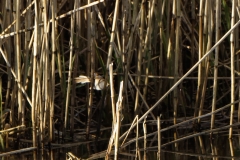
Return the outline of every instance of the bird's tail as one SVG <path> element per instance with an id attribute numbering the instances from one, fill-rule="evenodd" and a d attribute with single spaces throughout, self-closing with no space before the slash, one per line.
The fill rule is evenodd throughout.
<path id="1" fill-rule="evenodd" d="M 82 75 L 81 75 L 78 77 L 74 78 L 75 82 L 76 83 L 80 83 L 84 84 L 85 83 L 89 83 L 90 82 L 90 78 L 86 76 Z"/>

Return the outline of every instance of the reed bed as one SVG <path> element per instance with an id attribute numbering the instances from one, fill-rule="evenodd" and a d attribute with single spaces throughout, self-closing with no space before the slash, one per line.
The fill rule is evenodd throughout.
<path id="1" fill-rule="evenodd" d="M 0 157 L 32 151 L 33 159 L 37 159 L 48 148 L 49 158 L 54 159 L 56 153 L 52 150 L 65 149 L 66 159 L 160 159 L 237 159 L 240 154 L 240 145 L 239 127 L 240 123 L 239 34 L 240 15 L 239 8 L 240 4 L 239 0 L 127 0 L 33 0 L 18 0 L 14 1 L 2 0 L 0 4 L 0 120 Z"/>

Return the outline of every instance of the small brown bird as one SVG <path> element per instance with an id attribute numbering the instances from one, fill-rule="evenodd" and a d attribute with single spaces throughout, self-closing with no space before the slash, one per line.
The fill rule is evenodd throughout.
<path id="1" fill-rule="evenodd" d="M 98 90 L 103 90 L 104 88 L 105 83 L 105 79 L 101 76 L 96 73 L 94 73 L 94 84 L 93 89 Z M 92 78 L 83 75 L 79 75 L 81 76 L 74 78 L 75 82 L 75 83 L 79 83 L 83 84 L 86 83 L 90 83 L 91 79 Z M 106 86 L 110 85 L 108 84 L 110 83 L 106 83 Z"/>

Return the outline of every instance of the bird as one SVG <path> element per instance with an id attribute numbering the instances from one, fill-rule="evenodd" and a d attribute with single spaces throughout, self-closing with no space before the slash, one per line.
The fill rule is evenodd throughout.
<path id="1" fill-rule="evenodd" d="M 106 88 L 104 88 L 105 86 L 104 87 L 105 83 L 105 79 L 101 76 L 96 73 L 94 73 L 94 80 L 93 89 L 96 90 L 102 90 Z M 75 82 L 76 83 L 80 83 L 82 84 L 89 83 L 91 82 L 91 78 L 87 76 L 83 75 L 79 75 L 81 76 L 74 78 Z M 109 86 L 109 83 L 106 83 L 106 87 Z"/>

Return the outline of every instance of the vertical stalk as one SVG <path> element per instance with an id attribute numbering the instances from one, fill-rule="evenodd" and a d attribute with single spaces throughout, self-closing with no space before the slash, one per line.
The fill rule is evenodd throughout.
<path id="1" fill-rule="evenodd" d="M 217 81 L 218 73 L 218 60 L 219 50 L 219 46 L 217 46 L 215 50 L 214 68 L 214 74 L 213 87 L 213 91 L 212 108 L 212 112 L 214 112 L 216 108 L 216 103 L 217 103 L 216 99 L 217 97 L 217 93 L 218 87 L 217 89 L 218 79 Z M 218 0 L 216 2 L 216 20 L 215 22 L 216 26 L 215 30 L 216 29 L 215 41 L 217 42 L 220 38 L 220 34 L 221 16 L 221 2 L 222 1 Z M 215 114 L 212 114 L 211 117 L 211 130 L 214 129 L 215 119 Z M 217 155 L 215 148 L 216 147 L 215 145 L 217 144 L 213 143 L 212 150 L 212 154 Z M 211 135 L 212 140 L 215 140 L 212 137 L 213 136 L 211 132 Z M 216 160 L 219 158 L 214 158 L 212 159 Z"/>
<path id="2" fill-rule="evenodd" d="M 73 80 L 72 87 L 73 89 L 71 91 L 71 96 L 72 94 L 70 102 L 71 109 L 70 107 L 71 110 L 70 115 L 70 135 L 73 139 L 74 133 L 74 113 L 75 107 L 77 103 L 76 102 L 76 92 L 75 87 L 76 89 L 76 84 Z M 79 24 L 79 20 L 80 16 L 79 17 L 80 13 L 78 11 L 75 15 L 76 19 L 75 25 L 76 39 L 75 44 L 76 48 L 80 49 L 79 48 L 79 37 L 78 39 L 79 33 L 78 34 L 80 26 Z M 73 72 L 73 77 L 77 77 L 78 76 L 77 73 L 78 62 L 78 58 L 77 54 L 74 55 Z M 74 3 L 74 8 L 78 8 L 80 5 L 80 1 L 75 0 Z"/>
<path id="3" fill-rule="evenodd" d="M 90 83 L 89 88 L 86 89 L 90 92 L 88 92 L 88 97 L 87 114 L 88 112 L 87 117 L 88 115 L 86 131 L 87 140 L 89 139 L 90 127 L 92 117 L 93 93 L 93 86 L 95 79 L 94 80 L 95 66 L 95 53 L 93 49 L 93 37 L 95 36 L 95 32 L 94 27 L 92 22 L 94 14 L 91 7 L 90 6 L 87 10 L 87 14 L 88 20 L 87 18 L 88 25 L 88 29 L 87 34 L 88 42 L 87 46 L 88 50 L 88 62 L 91 62 L 89 63 L 90 75 L 90 79 L 91 79 Z M 88 143 L 88 151 L 90 155 L 90 149 L 91 151 L 90 146 Z M 89 0 L 88 0 L 88 4 L 89 4 L 93 1 Z M 89 71 L 88 69 L 87 73 L 87 75 Z"/>
<path id="4" fill-rule="evenodd" d="M 4 125 L 6 125 L 2 122 L 4 122 L 3 117 L 3 108 L 2 101 L 3 103 L 2 98 L 2 77 L 0 77 L 0 129 L 3 130 L 4 129 Z M 8 139 L 6 139 L 6 146 L 8 143 Z M 5 136 L 8 137 L 8 135 Z"/>
<path id="5" fill-rule="evenodd" d="M 136 81 L 137 87 L 139 87 L 141 79 L 141 72 L 142 68 L 141 67 L 142 59 L 142 55 L 144 51 L 144 34 L 143 36 L 144 30 L 144 25 L 145 9 L 145 0 L 142 0 L 141 7 L 141 16 L 139 36 L 140 40 L 138 52 L 137 61 L 137 72 L 136 70 L 137 74 Z M 139 94 L 140 93 L 136 92 L 135 103 L 134 111 L 135 115 L 137 115 L 139 111 L 139 102 L 138 104 L 139 98 Z"/>
<path id="6" fill-rule="evenodd" d="M 230 37 L 230 41 L 231 57 L 231 103 L 234 103 L 235 97 L 234 98 L 235 92 L 235 87 L 234 89 L 235 81 L 235 64 L 234 60 L 235 52 L 234 32 L 235 31 L 231 32 Z M 236 0 L 233 0 L 232 3 L 232 11 L 231 28 L 235 23 L 235 12 L 236 4 Z M 234 104 L 231 105 L 230 118 L 230 125 L 234 124 L 233 123 L 233 120 L 234 116 L 233 118 L 234 109 L 234 107 L 235 109 Z M 230 127 L 229 130 L 229 137 L 231 140 L 232 136 L 232 127 Z M 231 156 L 233 156 L 233 153 L 231 153 Z"/>
<path id="7" fill-rule="evenodd" d="M 91 8 L 88 8 L 87 11 L 87 27 L 88 25 L 87 32 L 87 65 L 87 69 L 86 73 L 88 77 L 89 75 L 91 78 L 90 84 L 87 84 L 87 89 L 86 87 L 87 93 L 86 91 L 87 95 L 87 119 L 86 134 L 86 138 L 88 141 L 90 129 L 91 116 L 92 108 L 91 109 L 92 101 L 92 96 L 93 92 L 92 88 L 94 79 L 94 77 L 95 76 L 91 75 Z M 88 143 L 88 151 L 90 155 L 90 147 Z M 88 4 L 92 3 L 91 2 L 91 0 L 88 0 Z"/>
<path id="8" fill-rule="evenodd" d="M 119 138 L 121 126 L 121 122 L 122 110 L 122 102 L 123 98 L 122 97 L 123 85 L 123 81 L 121 81 L 120 84 L 119 93 L 118 100 L 116 106 L 116 127 L 117 131 L 116 129 L 115 142 L 115 149 L 114 160 L 118 160 L 119 150 Z"/>
<path id="9" fill-rule="evenodd" d="M 146 121 L 147 115 L 144 119 L 143 125 L 144 139 L 144 143 L 143 141 L 144 145 L 144 158 L 142 159 L 147 160 L 147 130 Z"/>
<path id="10" fill-rule="evenodd" d="M 207 0 L 204 5 L 204 0 L 203 0 L 200 2 L 199 19 L 199 59 L 201 59 L 204 55 L 206 49 L 205 48 L 207 29 L 207 14 L 209 13 L 208 10 L 208 2 Z M 204 100 L 204 99 L 200 97 L 205 94 L 203 90 L 204 82 L 204 76 L 208 76 L 205 74 L 207 69 L 205 68 L 208 56 L 203 62 L 202 61 L 198 67 L 198 82 L 196 100 L 195 107 L 195 111 L 194 116 L 200 115 L 201 115 L 203 106 L 202 104 L 201 106 L 201 101 L 203 105 Z M 205 153 L 204 145 L 203 144 L 202 137 L 200 136 L 198 136 L 199 143 L 199 147 L 201 150 L 202 154 Z M 201 123 L 199 118 L 197 123 Z M 205 80 L 205 84 L 206 86 L 206 82 Z M 204 24 L 203 22 L 204 20 Z M 195 121 L 194 123 L 196 123 Z M 195 124 L 197 125 L 199 124 Z M 197 140 L 196 138 L 195 140 Z M 200 160 L 200 157 L 199 158 Z"/>
<path id="11" fill-rule="evenodd" d="M 45 71 L 44 73 L 43 71 L 43 89 L 41 92 L 44 94 L 42 100 L 43 98 L 43 105 L 41 105 L 39 117 L 39 124 L 40 122 L 39 132 L 41 144 L 41 148 L 43 148 L 44 143 L 43 138 L 44 138 L 46 118 L 46 113 L 44 114 L 45 107 L 46 109 L 48 105 L 48 95 L 49 97 L 48 90 L 49 85 L 48 81 L 49 77 L 48 76 L 48 70 L 49 68 L 48 63 L 49 59 L 48 44 L 48 20 L 47 13 L 48 9 L 46 0 L 42 0 L 43 7 L 44 7 L 42 11 L 44 26 L 43 27 L 43 44 L 42 48 L 44 48 L 42 54 L 43 59 L 42 64 Z M 44 116 L 45 114 L 45 118 L 44 120 Z"/>
<path id="12" fill-rule="evenodd" d="M 235 72 L 235 57 L 235 35 L 234 37 L 235 31 L 232 31 L 230 35 L 230 42 L 231 60 L 231 103 L 234 103 L 235 99 Z M 236 4 L 236 0 L 232 0 L 232 4 L 231 27 L 235 24 L 235 14 Z M 230 150 L 231 156 L 234 156 L 232 140 L 232 135 L 233 129 L 231 126 L 229 129 L 229 140 Z M 234 124 L 233 123 L 234 114 L 235 106 L 234 104 L 231 105 L 230 116 L 230 125 Z M 233 157 L 232 160 L 234 159 Z"/>
<path id="13" fill-rule="evenodd" d="M 167 52 L 167 74 L 170 76 L 174 75 L 173 74 L 172 70 L 173 72 L 173 43 L 175 42 L 173 42 L 175 35 L 174 37 L 175 33 L 175 20 L 174 18 L 176 17 L 172 17 L 170 24 L 170 33 L 167 40 L 168 41 Z M 175 13 L 174 9 L 175 9 L 173 5 L 173 11 L 171 12 L 174 16 L 174 11 Z M 173 84 L 171 83 L 173 82 L 169 83 L 167 84 L 169 85 Z M 170 13 L 170 9 L 168 12 L 169 12 L 169 15 L 171 15 Z M 173 1 L 173 4 L 175 4 L 175 1 Z M 168 3 L 170 3 L 169 1 Z"/>
<path id="14" fill-rule="evenodd" d="M 32 125 L 33 143 L 33 147 L 37 147 L 37 143 L 36 126 L 36 117 L 35 113 L 36 105 L 36 87 L 37 81 L 36 77 L 37 71 L 36 62 L 37 64 L 38 47 L 38 33 L 39 28 L 38 23 L 39 25 L 38 16 L 38 0 L 35 0 L 34 3 L 35 9 L 34 26 L 35 26 L 34 33 L 33 57 L 33 71 L 32 88 Z M 34 154 L 34 159 L 36 159 L 36 151 Z"/>
<path id="15" fill-rule="evenodd" d="M 153 0 L 151 4 L 150 0 L 148 3 L 149 3 L 148 21 L 148 25 L 145 41 L 144 51 L 147 58 L 147 65 L 145 69 L 145 74 L 146 74 L 144 87 L 143 90 L 143 95 L 146 99 L 147 92 L 147 88 L 149 79 L 148 79 L 150 63 L 151 55 L 153 51 L 152 50 L 152 37 L 151 39 L 152 35 L 152 19 L 154 12 L 156 4 L 155 5 L 155 0 Z"/>
<path id="16" fill-rule="evenodd" d="M 16 53 L 17 67 L 16 71 L 17 69 L 16 75 L 18 80 L 20 84 L 22 83 L 21 72 L 21 43 L 20 38 L 21 34 L 19 33 L 20 27 L 20 0 L 17 0 L 16 3 L 16 33 L 17 31 L 16 38 Z M 18 88 L 18 121 L 22 124 L 24 124 L 24 119 L 22 119 L 22 93 L 20 88 Z"/>
<path id="17" fill-rule="evenodd" d="M 63 37 L 64 37 L 61 33 L 60 38 L 57 38 L 55 42 L 57 55 L 56 56 L 57 66 L 58 74 L 60 82 L 61 94 L 62 92 L 61 97 L 63 101 L 63 103 L 61 103 L 61 115 L 59 120 L 63 121 L 64 119 L 64 104 L 66 103 L 64 103 L 66 99 L 66 78 L 65 74 L 63 74 L 65 70 L 65 65 L 63 65 L 64 61 L 64 59 L 61 54 L 62 53 L 64 53 L 63 47 L 64 49 L 63 41 Z M 56 29 L 54 30 L 58 30 L 58 28 L 56 24 Z M 59 23 L 61 23 L 61 20 L 59 20 Z M 58 33 L 58 31 L 55 32 Z M 58 9 L 59 11 L 59 8 Z M 56 22 L 57 24 L 57 21 Z"/>
<path id="18" fill-rule="evenodd" d="M 115 32 L 117 21 L 118 14 L 119 10 L 119 0 L 116 0 L 115 4 L 114 15 L 112 25 L 111 31 L 110 42 L 108 50 L 108 55 L 107 62 L 106 66 L 108 70 L 108 68 L 110 63 L 111 63 L 112 59 L 112 54 L 113 48 L 112 43 L 114 42 L 115 36 Z"/>
<path id="19" fill-rule="evenodd" d="M 113 123 L 114 125 L 116 121 L 116 117 L 115 104 L 115 100 L 114 93 L 115 95 L 114 91 L 114 87 L 113 84 L 114 86 L 113 79 L 113 63 L 111 63 L 109 67 L 109 76 L 110 74 L 109 78 L 110 86 L 111 98 L 112 112 L 113 119 Z"/>
<path id="20" fill-rule="evenodd" d="M 195 50 L 195 46 L 193 42 L 194 42 L 195 38 L 195 33 L 194 35 L 195 27 L 194 29 L 197 20 L 195 11 L 196 7 L 196 0 L 192 0 L 191 11 L 191 23 L 192 21 L 191 26 L 191 43 L 192 41 L 191 46 L 191 67 L 194 63 L 195 55 L 196 51 Z M 192 93 L 195 88 L 193 80 L 191 83 L 191 91 Z M 199 32 L 200 30 L 200 28 L 202 24 L 201 25 L 202 21 L 200 24 L 200 21 L 199 22 Z M 193 101 L 192 100 L 191 107 L 195 106 L 194 105 Z M 198 68 L 198 72 L 200 69 L 200 65 Z M 193 95 L 192 94 L 191 99 L 193 99 Z M 199 16 L 199 21 L 201 18 Z M 200 32 L 199 33 L 199 38 L 200 36 Z M 194 75 L 192 74 L 191 74 L 192 76 Z M 195 109 L 196 111 L 196 108 Z"/>
<path id="21" fill-rule="evenodd" d="M 211 1 L 206 1 L 205 13 L 204 20 L 204 35 L 207 37 L 203 39 L 204 49 L 204 54 L 211 49 L 212 43 L 212 29 L 213 31 L 212 24 L 212 16 L 211 5 Z M 202 114 L 205 100 L 206 88 L 207 84 L 207 80 L 209 69 L 209 56 L 205 59 L 202 70 L 204 77 L 202 77 L 202 93 L 200 93 L 201 95 L 199 110 L 199 114 L 197 115 L 201 116 Z M 198 119 L 198 123 L 200 123 L 200 119 Z M 206 48 L 205 46 L 206 43 Z"/>
<path id="22" fill-rule="evenodd" d="M 27 88 L 29 85 L 29 79 L 28 75 L 30 74 L 29 70 L 32 69 L 32 66 L 30 66 L 30 55 L 29 57 L 30 50 L 29 43 L 32 44 L 32 39 L 29 32 L 26 32 L 25 35 L 24 43 L 25 47 L 24 45 L 25 52 L 24 59 L 25 57 L 24 64 L 24 69 L 23 73 L 24 71 L 23 78 L 23 87 L 24 87 L 26 91 L 27 89 Z M 28 10 L 26 11 L 25 20 L 25 29 L 30 28 L 31 25 L 32 27 L 32 23 L 31 19 L 30 10 Z M 25 104 L 26 104 L 24 101 L 23 107 L 22 114 L 23 112 L 22 116 L 22 119 L 25 119 Z M 31 3 L 30 0 L 27 0 L 26 4 L 28 7 Z M 24 120 L 23 121 L 24 123 Z"/>
<path id="23" fill-rule="evenodd" d="M 133 25 L 137 17 L 138 11 L 138 5 L 133 5 L 133 9 L 132 18 L 132 23 Z M 139 0 L 133 0 L 133 4 L 139 4 Z"/>
<path id="24" fill-rule="evenodd" d="M 237 81 L 238 95 L 238 99 L 240 99 L 240 80 Z M 238 104 L 238 122 L 240 122 L 240 101 Z M 239 72 L 240 68 L 240 63 L 238 60 L 236 63 L 236 70 L 238 70 Z M 239 9 L 237 10 L 238 16 L 234 17 L 236 18 L 236 21 L 240 19 L 240 13 Z M 238 34 L 236 34 L 235 39 L 235 41 L 239 41 L 238 40 L 240 37 Z M 234 47 L 239 48 L 240 46 L 240 44 L 238 43 L 236 43 L 236 46 Z M 240 137 L 239 135 L 238 138 L 238 143 L 240 146 Z M 240 29 L 239 31 L 239 28 L 236 28 L 236 33 L 239 33 Z M 240 0 L 238 0 L 236 5 L 240 5 Z M 236 59 L 239 59 L 240 58 L 239 54 L 237 54 Z M 240 136 L 240 131 L 238 131 L 238 133 Z"/>
<path id="25" fill-rule="evenodd" d="M 56 14 L 56 9 L 57 11 L 56 5 L 57 7 L 57 2 L 56 0 L 52 0 L 51 2 L 52 16 L 52 49 L 52 53 L 51 76 L 51 91 L 50 112 L 50 125 L 49 123 L 50 129 L 50 136 L 49 138 L 50 142 L 53 142 L 54 138 L 54 108 L 55 90 L 55 66 L 56 48 L 56 25 L 57 21 L 55 20 Z M 72 62 L 70 61 L 69 63 L 71 64 Z"/>
<path id="26" fill-rule="evenodd" d="M 91 53 L 90 52 L 91 60 L 91 78 L 90 89 L 89 104 L 88 103 L 89 107 L 89 119 L 88 124 L 90 130 L 90 123 L 92 116 L 93 97 L 93 89 L 95 78 L 94 79 L 95 75 L 95 57 L 96 53 L 95 49 L 95 45 L 94 45 L 96 33 L 95 29 L 96 23 L 95 11 L 92 10 L 91 13 L 91 19 L 90 17 L 91 23 L 90 25 L 91 31 L 90 43 L 89 41 L 90 45 L 90 49 Z"/>
<path id="27" fill-rule="evenodd" d="M 199 43 L 198 41 L 199 45 L 199 49 L 198 50 L 199 54 L 198 59 L 201 59 L 203 55 L 203 14 L 204 4 L 205 0 L 201 0 L 200 2 L 199 17 Z M 197 114 L 197 113 L 199 105 L 201 92 L 202 82 L 201 83 L 202 79 L 202 65 L 203 67 L 202 62 L 198 67 L 198 77 L 197 92 L 196 96 L 195 111 L 194 115 L 196 118 Z"/>
<path id="28" fill-rule="evenodd" d="M 3 23 L 4 21 L 3 26 L 4 28 L 9 25 L 10 25 L 11 17 L 10 11 L 11 12 L 12 12 L 11 1 L 6 0 L 5 7 L 3 14 L 4 15 L 6 15 L 3 18 Z M 9 67 L 7 67 L 7 78 L 8 76 L 7 85 L 6 98 L 5 103 L 5 107 L 6 109 L 9 105 L 10 99 L 10 89 L 13 87 L 11 82 L 12 76 L 11 71 Z M 11 58 L 12 60 L 11 56 L 12 46 L 11 48 L 12 41 L 9 37 L 7 40 L 6 38 L 6 43 L 4 45 L 6 49 L 6 58 L 10 60 Z M 10 122 L 12 119 L 12 111 L 10 114 Z M 0 40 L 0 45 L 2 42 L 2 40 Z M 7 33 L 10 31 L 6 32 Z"/>
<path id="29" fill-rule="evenodd" d="M 158 158 L 156 159 L 160 160 L 161 158 L 161 123 L 159 115 L 157 118 L 157 122 L 158 134 L 158 149 L 157 156 Z"/>
<path id="30" fill-rule="evenodd" d="M 138 118 L 138 114 L 136 117 L 136 147 L 135 160 L 140 159 L 142 158 L 139 157 L 138 159 L 139 145 L 138 141 L 139 135 L 139 127 Z"/>
<path id="31" fill-rule="evenodd" d="M 129 17 L 130 7 L 130 2 L 128 1 L 123 1 L 121 9 L 122 15 L 122 19 L 121 32 L 122 34 L 121 39 L 121 43 L 122 45 L 120 53 L 121 53 L 122 64 L 123 64 L 122 68 L 122 72 L 125 73 L 126 73 L 128 68 L 127 65 L 127 56 L 126 51 L 128 34 L 127 30 L 128 28 L 126 27 L 130 26 L 128 21 L 130 21 L 130 15 Z M 124 84 L 123 90 L 124 96 L 124 105 L 123 107 L 124 109 L 126 104 L 127 108 L 125 109 L 129 110 L 128 103 L 127 86 L 127 81 L 124 80 L 123 82 Z M 122 76 L 122 79 L 124 79 L 124 76 Z M 119 48 L 120 50 L 120 47 Z"/>
<path id="32" fill-rule="evenodd" d="M 204 33 L 207 33 L 207 39 L 204 41 L 207 41 L 206 52 L 210 50 L 212 46 L 212 37 L 213 27 L 212 23 L 213 19 L 212 10 L 212 2 L 210 1 L 206 1 L 205 14 L 205 20 L 204 24 L 205 28 L 204 29 Z M 205 76 L 203 80 L 203 86 L 202 90 L 200 103 L 199 112 L 198 116 L 201 116 L 203 111 L 205 99 L 206 92 L 207 86 L 207 80 L 209 69 L 210 62 L 209 61 L 209 56 L 207 56 L 204 65 L 205 68 L 204 73 Z M 203 143 L 202 136 L 198 136 L 201 149 L 203 154 L 205 154 L 205 149 Z M 200 124 L 201 123 L 201 119 L 198 119 L 198 123 Z M 204 45 L 205 47 L 205 42 Z M 205 52 L 205 49 L 204 50 Z"/>
<path id="33" fill-rule="evenodd" d="M 156 9 L 160 12 L 158 13 L 159 15 L 159 32 L 160 32 L 159 36 L 160 40 L 159 49 L 160 50 L 159 57 L 159 61 L 158 59 L 159 63 L 158 67 L 159 69 L 159 75 L 163 75 L 163 29 L 164 31 L 163 24 L 163 15 L 165 8 L 165 0 L 163 4 L 162 0 L 159 0 L 158 9 Z M 162 88 L 163 82 L 160 78 L 159 82 L 159 86 L 158 90 L 157 97 L 160 97 L 162 95 L 163 91 L 162 92 L 163 86 Z"/>
<path id="34" fill-rule="evenodd" d="M 179 59 L 179 55 L 181 51 L 180 48 L 180 36 L 181 18 L 181 10 L 180 6 L 181 2 L 180 0 L 175 0 L 176 12 L 176 31 L 176 35 L 175 50 L 175 54 L 174 61 L 175 59 L 174 65 L 175 63 L 174 74 L 174 83 L 178 82 L 177 81 L 177 78 L 179 74 L 179 68 L 178 63 Z M 174 120 L 173 121 L 174 124 L 177 124 L 177 118 L 178 100 L 178 88 L 176 88 L 173 92 L 173 103 L 174 107 L 173 116 Z M 178 137 L 177 132 L 177 128 L 174 132 L 174 139 L 176 140 Z M 178 151 L 178 143 L 175 143 L 175 151 Z M 176 154 L 177 158 L 176 156 L 177 160 L 179 158 Z"/>
<path id="35" fill-rule="evenodd" d="M 14 81 L 13 85 L 16 86 L 15 90 L 16 88 L 14 95 L 15 93 L 15 98 L 16 98 L 14 104 L 10 104 L 15 106 L 12 107 L 10 108 L 14 109 L 11 111 L 13 112 L 12 115 L 12 121 L 13 119 L 12 123 L 13 127 L 15 125 L 17 125 L 16 122 L 14 115 L 15 114 L 17 113 L 18 116 L 18 110 L 16 110 L 17 108 L 15 107 L 16 103 L 19 103 L 18 102 L 18 89 L 16 84 Z M 12 11 L 12 15 L 11 15 L 15 21 L 16 23 L 16 2 L 18 1 L 13 1 L 11 5 Z M 18 78 L 17 75 L 17 56 L 13 56 L 11 57 L 15 60 L 12 63 L 13 69 L 14 67 L 14 71 L 16 74 L 16 79 Z M 16 45 L 16 36 L 15 36 L 11 39 L 13 39 L 13 43 L 15 47 Z M 13 24 L 14 26 L 13 30 L 16 30 L 16 25 L 15 23 Z M 12 50 L 13 53 L 14 51 L 16 55 L 16 50 Z"/>

